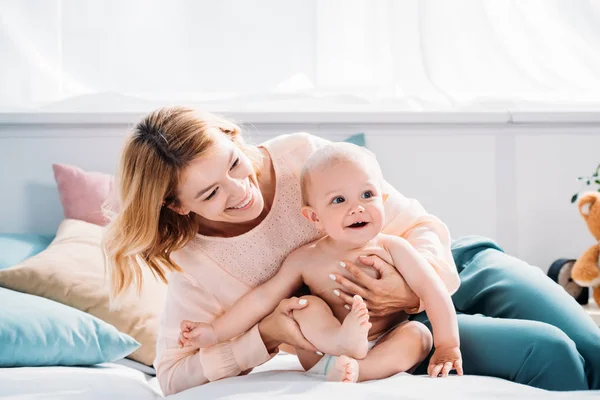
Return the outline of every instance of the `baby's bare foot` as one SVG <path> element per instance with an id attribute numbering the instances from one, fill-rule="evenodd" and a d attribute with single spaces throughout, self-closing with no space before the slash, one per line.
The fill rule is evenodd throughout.
<path id="1" fill-rule="evenodd" d="M 361 359 L 365 357 L 368 351 L 368 332 L 372 325 L 369 321 L 368 311 L 366 305 L 360 296 L 355 295 L 351 310 L 345 318 L 340 328 L 337 340 L 339 347 L 339 355 L 346 355 L 357 359 Z"/>
<path id="2" fill-rule="evenodd" d="M 355 359 L 342 355 L 337 359 L 335 364 L 326 376 L 328 381 L 349 383 L 353 383 L 357 382 L 359 374 L 359 364 Z"/>

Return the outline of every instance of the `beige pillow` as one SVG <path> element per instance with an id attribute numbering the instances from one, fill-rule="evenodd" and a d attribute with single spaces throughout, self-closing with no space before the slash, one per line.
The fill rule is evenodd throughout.
<path id="1" fill-rule="evenodd" d="M 139 299 L 133 287 L 123 299 L 118 310 L 109 311 L 109 287 L 104 275 L 104 263 L 103 254 L 100 246 L 103 232 L 103 227 L 79 220 L 65 219 L 60 225 L 56 237 L 46 250 L 8 269 L 0 270 L 0 287 L 45 297 L 81 310 L 97 317 L 111 324 L 121 331 L 131 336 L 141 343 L 141 347 L 128 357 L 147 365 L 152 365 L 155 355 L 155 347 L 160 314 L 163 308 L 166 292 L 166 284 L 156 281 L 150 271 L 146 271 L 143 280 L 143 288 Z"/>

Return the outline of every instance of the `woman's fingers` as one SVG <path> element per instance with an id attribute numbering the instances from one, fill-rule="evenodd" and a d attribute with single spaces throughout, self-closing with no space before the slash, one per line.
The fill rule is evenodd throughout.
<path id="1" fill-rule="evenodd" d="M 337 289 L 334 290 L 334 295 L 338 296 L 346 305 L 347 307 L 345 308 L 350 309 L 353 302 L 353 296 L 341 290 Z"/>
<path id="2" fill-rule="evenodd" d="M 291 315 L 292 310 L 296 310 L 304 308 L 308 305 L 308 301 L 305 299 L 299 299 L 296 297 L 291 297 L 293 298 L 286 299 L 282 301 L 283 312 L 289 315 Z"/>
<path id="3" fill-rule="evenodd" d="M 330 278 L 332 277 L 344 288 L 346 292 L 361 296 L 363 299 L 371 297 L 367 293 L 366 289 L 358 285 L 346 278 L 340 275 L 336 274 L 331 274 Z"/>
<path id="4" fill-rule="evenodd" d="M 352 305 L 354 301 L 354 300 L 353 296 L 343 291 L 339 290 L 335 290 L 334 293 L 337 296 L 345 303 L 344 307 L 348 310 L 351 310 Z M 381 312 L 371 312 L 368 301 L 364 299 L 363 300 L 367 308 L 367 311 L 370 319 L 372 317 L 377 317 L 381 316 Z"/>
<path id="5" fill-rule="evenodd" d="M 291 326 L 288 322 L 286 329 L 292 330 L 288 334 L 291 338 L 292 343 L 286 343 L 288 344 L 314 353 L 318 351 L 303 335 L 297 322 L 293 317 L 293 311 L 304 308 L 308 305 L 308 300 L 304 299 L 299 299 L 296 297 L 291 297 L 293 298 L 282 300 L 281 304 L 282 306 L 282 312 L 291 318 Z"/>
<path id="6" fill-rule="evenodd" d="M 367 288 L 370 288 L 376 279 L 373 278 L 368 275 L 361 269 L 357 266 L 355 264 L 343 262 L 339 264 L 344 268 L 351 273 L 355 281 L 356 282 Z"/>
<path id="7" fill-rule="evenodd" d="M 369 256 L 359 256 L 360 262 L 368 266 L 373 267 L 379 274 L 381 278 L 386 274 L 392 271 L 393 267 L 378 256 L 374 255 Z"/>

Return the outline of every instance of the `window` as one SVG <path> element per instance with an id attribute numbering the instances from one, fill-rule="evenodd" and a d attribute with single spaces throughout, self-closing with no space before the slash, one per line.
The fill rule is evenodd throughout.
<path id="1" fill-rule="evenodd" d="M 214 1 L 102 0 L 0 1 L 0 111 L 137 111 L 175 102 L 221 110 L 406 110 L 422 110 L 595 109 L 600 105 L 600 0 L 511 1 L 439 0 L 226 0 Z"/>

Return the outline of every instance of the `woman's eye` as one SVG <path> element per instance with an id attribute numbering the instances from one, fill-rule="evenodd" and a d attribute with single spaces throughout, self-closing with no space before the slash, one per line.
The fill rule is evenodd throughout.
<path id="1" fill-rule="evenodd" d="M 343 197 L 339 196 L 337 197 L 335 197 L 332 201 L 333 204 L 339 204 L 344 202 L 345 201 Z"/>
<path id="2" fill-rule="evenodd" d="M 238 165 L 240 160 L 239 157 L 234 161 L 235 162 L 231 165 L 233 166 L 229 169 L 232 170 Z"/>
<path id="3" fill-rule="evenodd" d="M 373 197 L 373 195 L 372 191 L 365 191 L 362 196 L 363 198 L 368 199 L 372 197 Z"/>
<path id="4" fill-rule="evenodd" d="M 208 197 L 205 198 L 205 201 L 209 200 L 215 196 L 217 192 L 218 188 L 218 187 L 216 188 L 210 193 Z"/>

